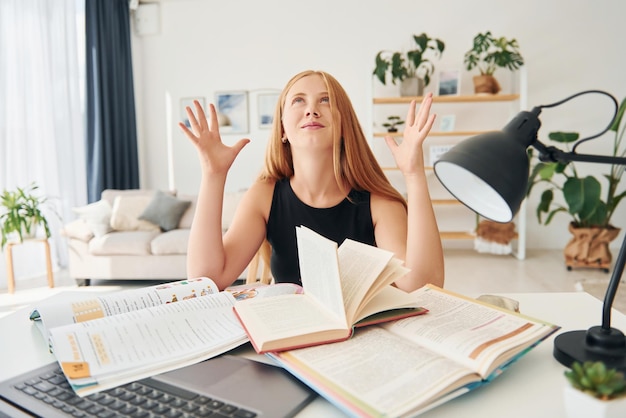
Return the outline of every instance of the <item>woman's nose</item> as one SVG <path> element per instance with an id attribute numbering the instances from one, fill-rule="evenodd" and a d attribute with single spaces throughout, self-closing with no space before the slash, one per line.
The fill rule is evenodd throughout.
<path id="1" fill-rule="evenodd" d="M 313 108 L 309 108 L 307 111 L 306 115 L 309 116 L 319 117 L 320 116 L 319 112 L 315 109 Z"/>

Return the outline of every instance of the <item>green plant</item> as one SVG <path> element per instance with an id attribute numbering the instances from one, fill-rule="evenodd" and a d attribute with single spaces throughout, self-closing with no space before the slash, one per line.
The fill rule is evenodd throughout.
<path id="1" fill-rule="evenodd" d="M 590 175 L 583 177 L 579 176 L 574 163 L 566 163 L 542 162 L 538 161 L 533 167 L 530 175 L 527 196 L 531 193 L 534 187 L 540 184 L 547 187 L 542 193 L 536 211 L 538 222 L 548 225 L 554 216 L 560 212 L 569 214 L 575 227 L 609 227 L 612 216 L 620 202 L 626 195 L 626 189 L 618 194 L 618 186 L 624 173 L 625 165 L 612 164 L 608 174 L 603 175 L 609 183 L 604 200 L 602 198 L 602 187 L 598 179 Z M 621 124 L 626 108 L 626 98 L 621 101 L 617 114 L 610 127 L 610 131 L 614 132 L 613 156 L 626 156 L 626 143 L 624 143 L 624 136 L 626 129 L 626 124 Z M 549 139 L 564 144 L 569 149 L 569 144 L 578 140 L 580 134 L 571 132 L 553 132 L 549 134 Z M 554 202 L 555 191 L 561 192 L 567 207 Z M 562 175 L 565 179 L 563 183 L 555 181 L 555 175 Z M 531 149 L 528 156 L 533 157 Z M 542 215 L 548 215 L 544 220 Z"/>
<path id="2" fill-rule="evenodd" d="M 50 230 L 47 219 L 42 210 L 48 199 L 35 194 L 39 187 L 33 182 L 28 187 L 22 188 L 17 187 L 15 191 L 3 190 L 0 206 L 1 211 L 0 216 L 0 223 L 2 238 L 0 246 L 3 250 L 5 245 L 9 240 L 12 235 L 18 235 L 20 242 L 23 240 L 23 234 L 29 234 L 34 233 L 38 225 L 43 226 L 47 239 L 51 236 Z"/>
<path id="3" fill-rule="evenodd" d="M 477 67 L 481 75 L 493 75 L 496 69 L 500 67 L 515 70 L 524 65 L 524 60 L 520 53 L 518 44 L 516 39 L 509 40 L 504 37 L 495 38 L 490 31 L 477 34 L 474 38 L 472 48 L 464 54 L 464 62 L 468 71 Z"/>
<path id="4" fill-rule="evenodd" d="M 573 387 L 592 396 L 603 400 L 607 400 L 626 396 L 626 380 L 623 373 L 619 372 L 613 368 L 608 369 L 603 362 L 599 361 L 594 362 L 588 361 L 583 363 L 573 362 L 571 369 L 564 372 L 566 378 Z"/>
<path id="5" fill-rule="evenodd" d="M 398 81 L 402 81 L 407 78 L 412 77 L 416 77 L 423 78 L 425 86 L 428 86 L 430 82 L 430 76 L 434 71 L 434 64 L 425 56 L 430 50 L 434 57 L 440 57 L 445 48 L 444 42 L 439 39 L 429 37 L 425 32 L 420 35 L 413 35 L 413 39 L 415 43 L 415 48 L 410 50 L 405 53 L 388 51 L 388 50 L 379 51 L 375 59 L 375 67 L 373 74 L 384 84 L 386 84 L 388 71 L 390 74 L 391 80 L 394 85 Z"/>
<path id="6" fill-rule="evenodd" d="M 396 132 L 398 126 L 403 124 L 405 123 L 399 116 L 393 115 L 387 117 L 388 122 L 382 124 L 383 127 L 387 128 L 388 132 Z"/>

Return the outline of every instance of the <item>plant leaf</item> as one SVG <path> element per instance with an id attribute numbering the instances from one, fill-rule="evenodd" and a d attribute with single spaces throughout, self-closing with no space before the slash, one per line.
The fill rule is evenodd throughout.
<path id="1" fill-rule="evenodd" d="M 624 98 L 621 103 L 619 107 L 616 115 L 611 126 L 610 130 L 616 132 L 616 134 L 618 130 L 623 116 L 626 109 L 626 98 Z"/>
<path id="2" fill-rule="evenodd" d="M 549 133 L 548 138 L 556 142 L 565 143 L 569 143 L 577 141 L 579 137 L 579 133 L 575 132 L 567 132 L 555 131 L 557 132 L 553 132 Z"/>

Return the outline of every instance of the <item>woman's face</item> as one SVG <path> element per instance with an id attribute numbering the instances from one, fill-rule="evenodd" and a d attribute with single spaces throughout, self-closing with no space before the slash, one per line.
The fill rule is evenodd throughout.
<path id="1" fill-rule="evenodd" d="M 297 81 L 287 92 L 283 113 L 282 123 L 285 135 L 292 147 L 303 147 L 332 148 L 332 119 L 328 92 L 322 77 L 316 74 L 312 74 Z"/>

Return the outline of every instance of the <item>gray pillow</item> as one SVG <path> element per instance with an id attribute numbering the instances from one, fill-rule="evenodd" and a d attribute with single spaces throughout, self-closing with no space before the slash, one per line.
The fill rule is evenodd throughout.
<path id="1" fill-rule="evenodd" d="M 157 191 L 151 201 L 139 217 L 139 219 L 148 221 L 160 226 L 163 231 L 168 231 L 177 228 L 181 218 L 187 209 L 191 204 L 191 202 L 178 199 L 170 195 L 168 195 L 160 191 Z"/>

